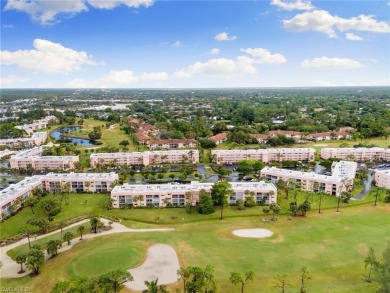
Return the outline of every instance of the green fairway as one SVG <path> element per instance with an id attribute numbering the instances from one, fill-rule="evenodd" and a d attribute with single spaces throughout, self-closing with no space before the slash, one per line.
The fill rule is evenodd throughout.
<path id="1" fill-rule="evenodd" d="M 303 144 L 296 144 L 292 147 L 312 147 L 318 151 L 322 148 L 336 148 L 343 144 L 347 144 L 349 148 L 355 145 L 360 144 L 375 145 L 378 147 L 388 148 L 390 145 L 390 138 L 384 139 L 386 138 L 377 137 L 379 138 L 374 138 L 358 140 L 354 141 L 355 140 L 337 140 L 325 141 L 311 142 Z"/>
<path id="2" fill-rule="evenodd" d="M 69 199 L 63 206 L 63 211 L 57 215 L 52 223 L 56 223 L 80 216 L 87 216 L 92 212 L 96 212 L 103 215 L 120 218 L 126 223 L 135 228 L 140 228 L 151 227 L 162 224 L 181 223 L 212 220 L 220 218 L 219 209 L 220 208 L 216 207 L 216 213 L 209 215 L 199 215 L 194 207 L 192 213 L 188 214 L 184 208 L 166 208 L 162 209 L 150 208 L 126 209 L 116 209 L 108 210 L 104 208 L 104 202 L 107 195 L 97 194 L 70 194 Z M 11 237 L 20 233 L 20 228 L 25 225 L 28 219 L 35 217 L 44 217 L 36 207 L 34 216 L 30 208 L 25 208 L 16 215 L 8 219 L 1 224 L 1 235 L 0 239 L 5 239 Z M 251 208 L 247 208 L 243 211 L 238 211 L 235 206 L 230 206 L 224 209 L 224 217 L 244 217 L 258 215 L 262 215 L 263 206 L 258 206 Z M 306 199 L 310 200 L 312 211 L 318 210 L 319 202 L 319 195 L 312 193 L 297 191 L 297 201 L 299 205 Z M 340 203 L 341 210 L 351 206 L 374 202 L 376 190 L 374 186 L 371 193 L 361 200 L 352 200 L 348 203 Z M 287 200 L 283 191 L 279 191 L 278 198 L 278 202 L 281 207 L 281 214 L 288 214 L 289 202 L 293 200 L 294 194 L 291 190 Z M 322 209 L 329 208 L 336 209 L 338 201 L 337 197 L 327 195 L 322 197 Z M 363 187 L 356 186 L 353 191 L 353 195 L 357 195 Z M 385 191 L 381 190 L 379 200 L 385 196 Z"/>
<path id="3" fill-rule="evenodd" d="M 206 226 L 204 221 L 197 221 L 171 224 L 177 231 L 160 233 L 123 233 L 82 241 L 70 250 L 49 261 L 45 266 L 41 275 L 33 278 L 27 277 L 19 279 L 2 280 L 2 286 L 28 286 L 32 292 L 49 292 L 56 281 L 73 278 L 77 274 L 95 275 L 114 268 L 130 268 L 142 263 L 146 248 L 154 243 L 165 243 L 173 246 L 178 254 L 181 265 L 205 266 L 209 264 L 214 266 L 221 292 L 238 292 L 240 288 L 232 286 L 228 279 L 231 271 L 243 272 L 249 270 L 254 270 L 256 274 L 255 280 L 246 287 L 246 292 L 273 292 L 275 274 L 289 273 L 290 292 L 299 291 L 299 271 L 302 266 L 307 266 L 314 277 L 307 283 L 312 292 L 374 292 L 377 288 L 375 283 L 367 283 L 364 279 L 365 270 L 363 261 L 370 246 L 374 247 L 378 257 L 386 246 L 386 239 L 390 239 L 388 218 L 390 206 L 382 203 L 377 207 L 367 204 L 345 208 L 340 214 L 331 209 L 325 209 L 323 213 L 310 212 L 306 218 L 296 217 L 289 221 L 286 215 L 279 215 L 277 222 L 262 222 L 263 216 L 233 217 L 223 220 L 209 219 Z M 232 231 L 240 228 L 265 228 L 274 232 L 273 237 L 262 239 L 239 238 L 232 235 Z M 161 210 L 162 217 L 170 209 Z M 121 210 L 130 214 L 132 210 Z M 181 284 L 169 286 L 173 289 Z M 137 212 L 145 212 L 149 210 L 138 210 Z M 122 221 L 129 226 L 130 222 Z"/>
<path id="4" fill-rule="evenodd" d="M 384 139 L 386 138 L 379 137 L 377 138 L 364 139 L 353 141 L 355 140 L 339 140 L 321 141 L 295 144 L 291 146 L 285 146 L 288 147 L 313 147 L 316 151 L 320 151 L 322 147 L 323 148 L 336 148 L 341 147 L 339 146 L 346 143 L 348 147 L 352 147 L 355 145 L 360 144 L 375 145 L 378 147 L 388 148 L 390 145 L 390 138 Z M 251 145 L 235 145 L 233 148 L 236 149 L 255 149 L 259 148 L 259 144 L 253 144 Z M 231 149 L 232 147 L 232 142 L 225 142 L 216 147 L 216 149 Z M 282 147 L 284 146 L 279 146 Z"/>
<path id="5" fill-rule="evenodd" d="M 102 237 L 89 241 L 85 241 L 80 243 L 77 248 L 78 252 L 77 255 L 67 262 L 64 269 L 70 277 L 75 277 L 78 275 L 85 275 L 92 276 L 102 274 L 110 270 L 121 269 L 128 269 L 137 266 L 144 257 L 145 250 L 140 246 L 135 245 L 130 241 L 123 242 L 120 236 L 119 241 L 115 241 L 115 237 Z M 95 247 L 91 250 L 91 246 Z"/>

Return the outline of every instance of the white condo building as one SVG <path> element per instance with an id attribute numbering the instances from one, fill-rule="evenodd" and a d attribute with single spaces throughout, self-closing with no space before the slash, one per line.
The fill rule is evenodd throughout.
<path id="1" fill-rule="evenodd" d="M 124 165 L 142 165 L 147 166 L 151 164 L 161 164 L 184 163 L 199 163 L 199 150 L 170 150 L 168 151 L 157 151 L 135 152 L 104 153 L 96 153 L 90 155 L 90 166 L 95 168 L 99 165 L 104 165 L 113 164 L 117 166 Z"/>
<path id="2" fill-rule="evenodd" d="M 47 132 L 35 132 L 31 137 L 23 138 L 2 139 L 0 139 L 0 146 L 3 145 L 11 149 L 18 149 L 29 148 L 37 146 L 39 146 L 45 143 L 47 139 Z"/>
<path id="3" fill-rule="evenodd" d="M 375 170 L 375 181 L 377 186 L 382 187 L 388 189 L 390 189 L 390 170 Z"/>
<path id="4" fill-rule="evenodd" d="M 256 149 L 240 150 L 236 149 L 228 150 L 212 150 L 211 152 L 213 159 L 216 163 L 223 164 L 231 164 L 236 163 L 242 160 L 252 159 L 264 162 L 264 163 L 273 162 L 273 161 L 278 162 L 290 160 L 299 161 L 314 161 L 315 157 L 315 150 L 312 148 L 272 148 L 270 149 Z"/>
<path id="5" fill-rule="evenodd" d="M 63 174 L 55 173 L 49 173 L 46 175 L 39 175 L 26 178 L 16 184 L 11 185 L 0 192 L 0 219 L 10 214 L 12 205 L 16 204 L 16 208 L 17 210 L 27 197 L 32 195 L 32 189 L 37 188 L 52 193 L 60 192 L 65 188 L 67 183 L 69 183 L 67 189 L 72 192 L 110 192 L 118 180 L 118 175 L 115 173 L 67 173 Z"/>
<path id="6" fill-rule="evenodd" d="M 71 170 L 75 168 L 75 164 L 79 162 L 79 156 L 41 156 L 45 146 L 40 146 L 20 152 L 10 158 L 10 167 L 13 169 L 22 169 L 45 170 Z"/>
<path id="7" fill-rule="evenodd" d="M 378 148 L 378 147 L 371 148 L 321 148 L 321 158 L 323 159 L 336 158 L 344 160 L 363 161 L 390 161 L 390 149 Z"/>
<path id="8" fill-rule="evenodd" d="M 148 206 L 152 205 L 157 207 L 161 206 L 165 206 L 169 203 L 175 206 L 183 206 L 187 203 L 194 205 L 199 204 L 199 194 L 201 190 L 205 190 L 209 194 L 214 183 L 201 183 L 197 181 L 193 181 L 189 184 L 182 184 L 178 185 L 174 184 L 133 185 L 125 184 L 121 186 L 116 186 L 111 192 L 111 197 L 113 201 L 113 207 L 118 208 L 132 205 L 141 206 Z M 245 200 L 248 195 L 248 191 L 252 193 L 257 204 L 264 203 L 271 203 L 277 201 L 277 190 L 274 184 L 262 182 L 230 182 L 234 193 L 229 196 L 230 203 L 234 204 L 237 200 L 241 199 Z M 142 200 L 133 200 L 137 196 L 141 196 Z"/>
<path id="9" fill-rule="evenodd" d="M 23 130 L 28 134 L 30 135 L 31 134 L 35 131 L 42 129 L 46 129 L 50 121 L 58 121 L 57 117 L 51 115 L 39 120 L 35 120 L 31 123 L 30 124 L 26 124 L 15 126 L 15 128 L 22 130 Z"/>
<path id="10" fill-rule="evenodd" d="M 261 176 L 273 182 L 277 182 L 281 179 L 285 181 L 290 180 L 295 182 L 300 186 L 301 190 L 308 191 L 324 192 L 333 195 L 340 196 L 342 192 L 347 191 L 349 186 L 353 184 L 356 172 L 357 164 L 356 162 L 341 161 L 332 163 L 332 175 L 330 176 L 308 172 L 297 171 L 272 167 L 266 167 L 261 170 Z"/>

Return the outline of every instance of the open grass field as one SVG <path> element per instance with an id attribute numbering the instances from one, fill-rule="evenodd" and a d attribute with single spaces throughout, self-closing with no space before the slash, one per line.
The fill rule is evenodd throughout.
<path id="1" fill-rule="evenodd" d="M 68 199 L 66 203 L 63 203 L 63 211 L 54 217 L 54 221 L 51 223 L 56 223 L 70 219 L 76 217 L 89 214 L 94 211 L 101 212 L 104 204 L 104 200 L 107 195 L 95 194 L 70 194 Z M 36 207 L 34 215 L 30 208 L 25 208 L 16 215 L 6 220 L 5 222 L 1 223 L 0 239 L 5 239 L 20 233 L 20 229 L 30 218 L 39 217 L 45 217 Z"/>
<path id="2" fill-rule="evenodd" d="M 370 138 L 372 139 L 355 140 L 357 141 L 349 140 L 341 140 L 323 141 L 313 142 L 302 144 L 296 144 L 292 146 L 295 147 L 312 147 L 318 151 L 319 150 L 324 147 L 335 148 L 340 147 L 341 144 L 348 144 L 348 147 L 352 147 L 355 145 L 360 144 L 375 145 L 379 147 L 388 148 L 390 145 L 390 138 L 387 139 L 383 138 Z"/>
<path id="3" fill-rule="evenodd" d="M 308 288 L 313 292 L 375 292 L 377 284 L 364 282 L 365 271 L 363 261 L 371 245 L 379 256 L 386 245 L 386 240 L 390 240 L 389 229 L 389 220 L 390 206 L 382 203 L 376 207 L 368 204 L 344 208 L 341 213 L 335 213 L 333 209 L 326 209 L 321 215 L 311 211 L 306 218 L 298 217 L 289 221 L 286 215 L 279 215 L 277 222 L 262 222 L 263 216 L 231 217 L 221 221 L 214 218 L 207 219 L 207 225 L 201 221 L 168 224 L 177 231 L 162 233 L 123 233 L 82 241 L 69 251 L 63 252 L 57 257 L 47 262 L 41 274 L 36 277 L 26 277 L 18 279 L 1 279 L 2 286 L 27 286 L 31 292 L 48 292 L 57 281 L 73 278 L 77 274 L 96 275 L 117 267 L 130 268 L 137 266 L 144 261 L 146 248 L 155 243 L 165 243 L 175 248 L 182 266 L 205 266 L 209 264 L 214 266 L 217 280 L 220 288 L 219 292 L 240 292 L 239 287 L 231 284 L 228 279 L 231 271 L 244 272 L 248 270 L 254 270 L 256 274 L 255 280 L 247 286 L 245 292 L 274 292 L 274 278 L 276 274 L 288 273 L 290 285 L 288 292 L 299 292 L 299 271 L 302 266 L 307 266 L 314 277 L 308 283 Z M 255 239 L 239 238 L 232 235 L 232 231 L 239 228 L 265 228 L 275 232 L 272 237 L 264 239 Z M 168 287 L 172 290 L 182 285 L 178 283 Z M 161 210 L 163 218 L 170 209 Z M 130 214 L 136 211 L 121 210 Z M 129 221 L 123 221 L 124 225 L 130 225 Z M 145 212 L 149 210 L 139 210 L 136 212 Z M 126 289 L 122 292 L 131 292 Z"/>
<path id="4" fill-rule="evenodd" d="M 55 217 L 53 223 L 56 223 L 76 217 L 90 214 L 92 211 L 104 215 L 120 218 L 126 223 L 134 228 L 142 228 L 156 226 L 163 224 L 174 224 L 218 219 L 220 215 L 218 206 L 215 213 L 210 215 L 199 215 L 194 207 L 192 214 L 188 214 L 184 208 L 167 208 L 163 209 L 153 208 L 125 209 L 118 209 L 106 210 L 104 207 L 104 202 L 107 195 L 97 194 L 80 194 L 70 194 L 67 202 L 63 204 L 63 211 Z M 16 215 L 6 220 L 1 225 L 0 239 L 4 239 L 11 237 L 20 233 L 20 229 L 26 222 L 30 218 L 44 216 L 36 207 L 34 215 L 30 208 L 25 208 Z M 258 206 L 251 208 L 247 208 L 243 211 L 238 211 L 235 206 L 229 206 L 224 209 L 224 217 L 245 217 L 262 215 L 263 206 Z M 313 193 L 298 191 L 296 196 L 298 204 L 302 203 L 306 198 L 312 203 L 311 207 L 313 212 L 318 210 L 319 202 L 319 197 Z M 361 200 L 352 200 L 348 203 L 341 203 L 340 208 L 342 210 L 351 206 L 372 203 L 375 199 L 376 189 L 374 186 L 371 193 Z M 294 194 L 291 190 L 287 200 L 284 192 L 280 191 L 278 197 L 278 202 L 281 207 L 281 214 L 288 214 L 289 202 L 294 198 Z M 338 200 L 335 196 L 324 195 L 322 199 L 321 209 L 329 208 L 336 209 Z M 352 193 L 356 196 L 363 187 L 355 187 Z M 379 191 L 379 202 L 385 195 L 385 191 Z"/>
<path id="5" fill-rule="evenodd" d="M 106 122 L 92 119 L 85 119 L 84 122 L 83 127 L 81 130 L 73 132 L 70 135 L 75 137 L 88 138 L 88 133 L 92 132 L 94 127 L 101 126 L 102 136 L 100 140 L 102 143 L 102 145 L 87 148 L 97 148 L 105 146 L 115 147 L 119 147 L 119 142 L 123 140 L 128 140 L 130 144 L 129 143 L 128 150 L 131 151 L 135 151 L 136 147 L 132 143 L 130 136 L 126 134 L 120 130 L 120 126 L 118 123 L 114 124 L 108 128 L 105 126 Z M 49 126 L 49 131 L 53 130 L 59 127 L 65 126 L 67 125 L 55 125 L 50 127 Z M 85 147 L 78 146 L 81 149 L 85 149 Z M 50 137 L 47 141 L 53 141 Z"/>
<path id="6" fill-rule="evenodd" d="M 376 138 L 357 140 L 356 141 L 350 140 L 338 140 L 324 141 L 312 142 L 301 144 L 295 144 L 289 147 L 313 147 L 317 151 L 321 150 L 321 148 L 336 148 L 343 144 L 347 144 L 349 148 L 359 144 L 366 144 L 371 145 L 373 144 L 379 147 L 388 148 L 390 145 L 390 138 L 386 139 L 381 137 L 380 138 Z M 233 149 L 240 149 L 238 148 L 247 149 L 251 149 L 251 148 L 255 149 L 259 148 L 259 144 L 253 144 L 251 145 L 235 145 Z M 215 148 L 216 149 L 231 149 L 231 142 L 225 142 Z M 284 146 L 279 146 L 282 147 Z"/>

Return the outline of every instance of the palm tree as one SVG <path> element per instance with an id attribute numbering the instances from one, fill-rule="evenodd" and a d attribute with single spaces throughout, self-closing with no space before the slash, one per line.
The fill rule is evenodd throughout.
<path id="1" fill-rule="evenodd" d="M 21 268 L 19 272 L 17 273 L 24 273 L 23 266 L 24 262 L 25 263 L 27 259 L 27 254 L 22 253 L 18 255 L 17 255 L 15 260 L 16 260 L 17 263 L 21 265 Z"/>
<path id="2" fill-rule="evenodd" d="M 68 231 L 68 232 L 65 233 L 63 237 L 63 239 L 65 242 L 66 240 L 69 246 L 71 243 L 72 238 L 73 240 L 73 233 Z"/>
<path id="3" fill-rule="evenodd" d="M 245 276 L 244 276 L 240 273 L 235 272 L 231 272 L 230 280 L 233 284 L 234 285 L 241 284 L 241 293 L 244 293 L 244 287 L 247 282 L 253 280 L 255 276 L 255 274 L 253 271 L 249 271 L 245 273 Z"/>
<path id="4" fill-rule="evenodd" d="M 278 214 L 279 213 L 281 209 L 279 205 L 276 203 L 271 203 L 269 207 L 273 214 L 272 221 L 275 221 L 276 220 L 275 215 L 276 214 Z"/>
<path id="5" fill-rule="evenodd" d="M 181 278 L 183 279 L 183 293 L 187 293 L 187 280 L 190 278 L 191 274 L 191 267 L 183 268 L 182 267 L 177 271 L 177 275 Z"/>
<path id="6" fill-rule="evenodd" d="M 83 232 L 85 231 L 85 227 L 82 225 L 83 226 L 79 226 L 77 230 L 80 234 L 80 240 L 82 240 Z"/>
<path id="7" fill-rule="evenodd" d="M 64 221 L 61 221 L 59 224 L 59 225 L 61 232 L 61 240 L 63 237 L 63 229 L 66 225 Z"/>
<path id="8" fill-rule="evenodd" d="M 166 288 L 166 286 L 162 285 L 158 285 L 158 277 L 156 280 L 148 281 L 146 281 L 144 282 L 147 287 L 147 289 L 142 292 L 144 293 L 169 293 Z"/>
<path id="9" fill-rule="evenodd" d="M 144 282 L 147 287 L 147 290 L 144 290 L 143 293 L 157 293 L 158 291 L 158 287 L 157 282 L 158 284 L 158 279 L 150 281 L 146 281 Z"/>
<path id="10" fill-rule="evenodd" d="M 319 204 L 318 213 L 321 214 L 321 208 L 322 200 L 322 196 L 325 194 L 323 192 L 319 192 L 317 193 L 319 197 Z"/>
<path id="11" fill-rule="evenodd" d="M 103 276 L 106 278 L 113 284 L 114 290 L 115 293 L 119 292 L 124 283 L 129 281 L 133 281 L 134 279 L 132 275 L 127 271 L 119 269 L 117 270 L 111 271 Z"/>
<path id="12" fill-rule="evenodd" d="M 375 253 L 373 248 L 371 247 L 370 246 L 367 257 L 364 260 L 365 268 L 367 268 L 367 266 L 370 266 L 369 272 L 367 280 L 369 282 L 371 282 L 371 275 L 373 266 L 377 263 Z"/>
<path id="13" fill-rule="evenodd" d="M 90 218 L 91 229 L 94 230 L 94 233 L 97 234 L 97 229 L 99 225 L 100 221 L 100 217 L 96 215 L 92 215 Z"/>
<path id="14" fill-rule="evenodd" d="M 60 211 L 62 211 L 62 204 L 63 200 L 67 201 L 69 199 L 69 195 L 68 194 L 71 190 L 70 182 L 68 182 L 64 184 L 61 187 L 61 194 L 60 207 Z"/>

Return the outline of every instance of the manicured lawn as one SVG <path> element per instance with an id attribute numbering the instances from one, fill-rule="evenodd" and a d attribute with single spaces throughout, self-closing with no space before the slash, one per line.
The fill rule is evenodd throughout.
<path id="1" fill-rule="evenodd" d="M 64 228 L 63 231 L 63 236 L 66 232 L 70 232 L 74 234 L 74 238 L 71 242 L 77 242 L 80 237 L 80 236 L 77 230 L 79 226 L 84 226 L 85 228 L 85 232 L 84 230 L 83 235 L 89 234 L 90 232 L 90 225 L 88 221 L 87 223 L 83 223 L 78 225 L 71 228 Z M 34 238 L 30 238 L 31 242 L 31 245 L 35 244 L 39 244 L 40 245 L 42 250 L 46 250 L 46 245 L 48 241 L 52 240 L 61 239 L 61 232 L 59 232 L 43 238 L 42 239 L 34 240 Z M 16 256 L 21 253 L 25 253 L 28 252 L 29 248 L 28 244 L 24 244 L 24 245 L 19 246 L 11 250 L 7 253 L 11 258 L 15 259 Z M 66 246 L 68 245 L 65 241 L 62 246 Z"/>
<path id="2" fill-rule="evenodd" d="M 88 138 L 88 133 L 92 132 L 94 127 L 100 126 L 102 133 L 102 138 L 99 140 L 103 143 L 97 148 L 105 146 L 115 147 L 119 147 L 119 142 L 123 140 L 128 140 L 129 142 L 128 151 L 136 151 L 136 147 L 132 143 L 130 136 L 126 134 L 120 130 L 120 125 L 117 123 L 108 128 L 105 126 L 106 122 L 92 119 L 84 119 L 83 128 L 78 131 L 73 132 L 68 135 L 85 138 L 89 139 Z M 65 126 L 67 125 L 56 125 L 49 128 L 49 131 L 59 127 Z M 84 150 L 86 147 L 79 146 L 80 150 Z M 48 141 L 52 141 L 51 137 Z"/>
<path id="3" fill-rule="evenodd" d="M 65 203 L 63 203 L 63 209 L 54 219 L 52 223 L 56 223 L 76 217 L 89 214 L 94 211 L 101 212 L 104 204 L 104 200 L 107 195 L 97 194 L 69 194 L 69 200 Z M 35 214 L 32 214 L 31 208 L 25 208 L 14 216 L 1 223 L 1 235 L 0 239 L 5 239 L 20 233 L 21 227 L 26 224 L 27 220 L 31 218 L 38 217 L 45 217 L 36 207 Z"/>
<path id="4" fill-rule="evenodd" d="M 83 128 L 80 132 L 81 135 L 88 137 L 89 132 L 93 131 L 93 127 L 101 126 L 102 133 L 102 137 L 100 141 L 104 144 L 100 146 L 119 147 L 119 142 L 123 140 L 128 140 L 130 144 L 128 147 L 128 151 L 135 151 L 136 149 L 132 143 L 130 136 L 126 134 L 120 130 L 120 124 L 114 124 L 108 128 L 105 125 L 105 121 L 99 121 L 91 119 L 85 119 L 84 121 Z M 77 135 L 79 132 L 75 132 Z"/>
<path id="5" fill-rule="evenodd" d="M 83 241 L 77 245 L 78 254 L 65 264 L 64 269 L 69 277 L 75 277 L 78 275 L 86 275 L 90 276 L 102 274 L 110 270 L 119 269 L 128 269 L 141 264 L 141 260 L 145 258 L 145 251 L 144 247 L 132 243 L 132 241 L 122 242 L 122 237 L 115 236 L 113 237 L 104 237 Z M 91 249 L 91 245 L 96 248 Z M 116 239 L 120 241 L 112 241 Z"/>
<path id="6" fill-rule="evenodd" d="M 313 279 L 307 282 L 309 289 L 313 292 L 376 292 L 377 284 L 365 282 L 364 277 L 366 272 L 363 261 L 370 246 L 374 247 L 376 254 L 380 255 L 386 245 L 386 240 L 390 238 L 388 216 L 390 212 L 390 205 L 381 204 L 375 208 L 370 204 L 349 207 L 336 214 L 333 210 L 326 210 L 320 215 L 311 211 L 306 218 L 298 217 L 288 221 L 286 215 L 279 216 L 277 222 L 262 222 L 263 216 L 233 217 L 221 221 L 216 219 L 208 220 L 206 226 L 204 221 L 198 221 L 169 224 L 177 231 L 158 233 L 124 233 L 83 241 L 70 250 L 47 262 L 41 274 L 35 278 L 27 277 L 19 279 L 2 279 L 2 286 L 27 286 L 33 292 L 49 292 L 56 281 L 73 278 L 77 274 L 95 275 L 114 268 L 132 268 L 142 263 L 146 249 L 153 243 L 165 243 L 175 248 L 182 266 L 205 266 L 209 264 L 214 266 L 217 280 L 220 288 L 219 292 L 239 292 L 239 288 L 232 286 L 228 279 L 231 271 L 244 272 L 252 269 L 256 274 L 255 280 L 247 285 L 245 293 L 273 292 L 275 274 L 289 273 L 290 292 L 299 292 L 299 271 L 302 266 L 307 266 L 313 275 Z M 232 235 L 232 231 L 239 228 L 265 228 L 274 232 L 273 237 L 262 239 L 239 238 Z M 169 287 L 173 289 L 182 286 L 178 283 Z M 134 212 L 129 210 L 121 210 L 121 212 Z M 138 210 L 138 212 L 146 212 L 150 210 Z"/>
<path id="7" fill-rule="evenodd" d="M 193 208 L 193 214 L 188 214 L 184 208 L 168 208 L 160 209 L 156 208 L 122 209 L 116 209 L 108 210 L 104 209 L 104 200 L 107 195 L 95 194 L 71 194 L 68 201 L 63 206 L 63 211 L 56 216 L 53 223 L 59 222 L 79 216 L 90 214 L 92 212 L 96 212 L 101 214 L 120 218 L 131 225 L 138 225 L 135 227 L 144 227 L 143 224 L 152 225 L 156 225 L 176 223 L 182 223 L 198 221 L 205 221 L 219 218 L 220 214 L 219 207 L 216 207 L 216 213 L 209 215 L 202 215 L 198 214 L 196 208 Z M 11 217 L 1 224 L 1 235 L 0 239 L 5 239 L 20 233 L 20 229 L 26 222 L 30 218 L 43 216 L 36 207 L 34 216 L 30 208 L 25 208 L 19 212 L 16 216 Z M 247 208 L 243 211 L 238 211 L 235 206 L 225 207 L 224 217 L 243 217 L 258 215 L 262 215 L 263 206 L 258 206 L 251 208 Z M 311 207 L 313 211 L 318 210 L 319 200 L 319 196 L 313 193 L 297 191 L 297 200 L 298 204 L 302 203 L 306 198 L 312 203 Z M 347 204 L 341 202 L 340 209 L 342 209 L 375 201 L 375 186 L 369 195 L 361 200 L 352 200 Z M 293 200 L 293 193 L 291 190 L 287 201 L 284 191 L 279 191 L 278 202 L 282 209 L 280 214 L 288 214 L 289 202 Z M 337 206 L 338 198 L 327 195 L 322 197 L 322 209 L 335 209 Z M 358 194 L 363 187 L 356 187 L 353 191 L 354 195 Z M 386 194 L 382 190 L 379 194 L 379 202 Z"/>
<path id="8" fill-rule="evenodd" d="M 388 148 L 390 144 L 390 138 L 386 139 L 382 138 L 370 138 L 372 139 L 355 140 L 357 141 L 349 140 L 341 140 L 323 141 L 313 142 L 302 144 L 296 144 L 292 147 L 312 147 L 318 151 L 322 148 L 335 148 L 340 147 L 340 145 L 345 143 L 348 144 L 348 147 L 353 147 L 353 146 L 361 143 L 362 144 L 366 144 L 371 145 L 373 144 L 379 147 Z"/>
<path id="9" fill-rule="evenodd" d="M 340 145 L 345 143 L 348 144 L 348 147 L 352 147 L 360 143 L 369 145 L 373 144 L 379 147 L 388 148 L 390 145 L 390 136 L 388 139 L 380 138 L 375 138 L 352 141 L 354 140 L 338 140 L 324 141 L 312 142 L 301 144 L 295 144 L 291 146 L 286 147 L 312 147 L 318 151 L 322 148 L 328 147 L 331 148 L 335 148 L 340 147 Z M 256 149 L 260 148 L 258 144 L 253 144 L 251 145 L 237 145 L 233 148 L 238 149 L 249 149 L 251 148 Z M 220 145 L 215 148 L 217 149 L 231 149 L 231 142 L 225 142 Z M 282 147 L 284 146 L 279 146 Z"/>

